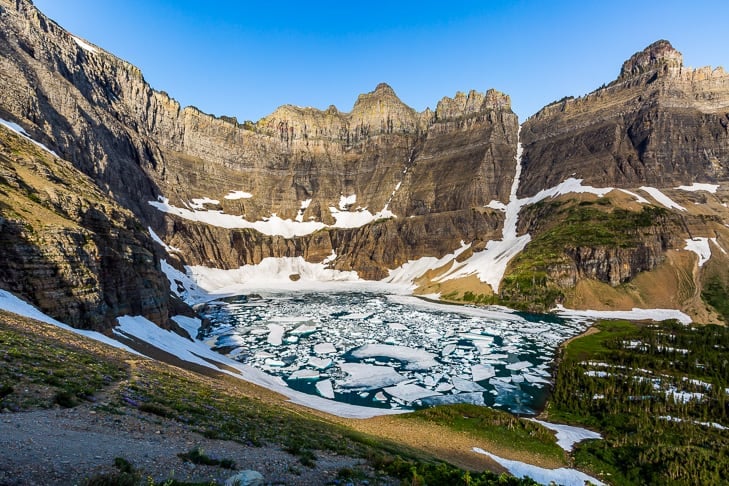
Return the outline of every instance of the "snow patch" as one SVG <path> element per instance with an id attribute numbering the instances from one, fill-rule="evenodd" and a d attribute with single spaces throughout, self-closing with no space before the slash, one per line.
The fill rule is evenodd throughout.
<path id="1" fill-rule="evenodd" d="M 206 197 L 201 198 L 193 198 L 190 202 L 189 207 L 196 210 L 203 210 L 206 204 L 216 205 L 220 204 L 219 200 L 213 199 Z"/>
<path id="2" fill-rule="evenodd" d="M 98 49 L 82 39 L 75 36 L 72 36 L 72 38 L 77 45 L 82 49 L 88 52 L 96 54 L 98 53 Z"/>
<path id="3" fill-rule="evenodd" d="M 662 192 L 658 189 L 651 187 L 645 186 L 641 186 L 639 189 L 647 193 L 654 199 L 659 203 L 667 208 L 672 209 L 677 209 L 682 211 L 686 211 L 686 208 L 676 203 Z"/>
<path id="4" fill-rule="evenodd" d="M 557 444 L 566 451 L 571 452 L 575 444 L 584 440 L 593 439 L 603 439 L 600 434 L 583 428 L 561 424 L 555 424 L 535 419 L 528 419 L 556 432 Z"/>
<path id="5" fill-rule="evenodd" d="M 696 237 L 692 239 L 686 239 L 686 245 L 683 250 L 691 251 L 698 255 L 698 266 L 701 267 L 710 259 L 711 255 L 711 249 L 709 243 L 709 238 L 703 237 Z"/>
<path id="6" fill-rule="evenodd" d="M 180 253 L 181 251 L 180 249 L 167 245 L 152 229 L 151 227 L 148 227 L 148 230 L 152 239 L 157 243 L 163 247 L 167 253 L 171 253 L 175 252 Z"/>
<path id="7" fill-rule="evenodd" d="M 719 184 L 698 183 L 694 182 L 691 186 L 682 185 L 675 188 L 680 190 L 692 192 L 701 191 L 705 191 L 714 194 L 716 193 L 719 187 Z"/>
<path id="8" fill-rule="evenodd" d="M 23 128 L 19 125 L 13 122 L 8 121 L 0 118 L 0 125 L 4 126 L 10 130 L 26 139 L 55 157 L 60 158 L 56 153 L 43 144 L 40 143 L 31 138 Z"/>
<path id="9" fill-rule="evenodd" d="M 339 205 L 338 205 L 340 210 L 344 211 L 348 210 L 346 209 L 356 203 L 356 194 L 351 194 L 353 195 L 347 196 L 341 195 L 340 198 Z"/>
<path id="10" fill-rule="evenodd" d="M 548 469 L 532 465 L 517 461 L 505 459 L 474 446 L 473 451 L 479 454 L 486 455 L 509 471 L 509 473 L 518 478 L 528 476 L 538 483 L 543 485 L 558 484 L 565 486 L 584 486 L 587 481 L 597 486 L 604 486 L 604 483 L 591 476 L 574 469 L 566 468 Z"/>
<path id="11" fill-rule="evenodd" d="M 123 344 L 98 332 L 78 329 L 72 327 L 54 319 L 39 310 L 35 307 L 5 290 L 0 289 L 0 309 L 22 316 L 46 323 L 94 340 L 134 354 L 140 354 Z"/>
<path id="12" fill-rule="evenodd" d="M 677 320 L 683 324 L 690 324 L 692 321 L 688 315 L 680 311 L 672 309 L 646 309 L 634 308 L 629 311 L 611 311 L 581 310 L 567 309 L 559 304 L 553 311 L 564 317 L 576 318 L 583 317 L 589 318 L 608 319 L 645 320 L 661 321 L 669 319 L 673 319 Z"/>
<path id="13" fill-rule="evenodd" d="M 229 200 L 249 199 L 253 197 L 254 196 L 250 193 L 243 191 L 231 191 L 228 195 L 224 196 L 224 199 Z"/>
<path id="14" fill-rule="evenodd" d="M 620 191 L 631 196 L 635 198 L 637 203 L 644 204 L 651 204 L 648 200 L 641 196 L 636 193 L 624 189 L 620 189 Z"/>

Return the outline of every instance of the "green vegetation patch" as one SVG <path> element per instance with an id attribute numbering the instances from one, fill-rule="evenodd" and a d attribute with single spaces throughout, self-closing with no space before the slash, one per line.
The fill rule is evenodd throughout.
<path id="1" fill-rule="evenodd" d="M 5 325 L 6 314 L 0 314 L 0 408 L 16 411 L 51 407 L 55 404 L 65 407 L 71 407 L 83 400 L 92 400 L 95 393 L 106 386 L 123 379 L 126 375 L 124 365 L 111 358 L 106 359 L 80 346 L 76 346 L 72 341 L 62 342 L 42 334 L 30 335 L 22 334 Z"/>
<path id="2" fill-rule="evenodd" d="M 403 415 L 404 420 L 424 421 L 446 426 L 454 430 L 468 433 L 476 437 L 505 448 L 528 452 L 554 459 L 566 464 L 564 450 L 557 445 L 554 433 L 537 423 L 520 418 L 508 413 L 486 407 L 467 404 L 456 404 L 423 409 L 411 414 Z"/>
<path id="3" fill-rule="evenodd" d="M 598 333 L 581 337 L 571 342 L 561 354 L 553 395 L 547 410 L 551 420 L 562 421 L 598 429 L 605 439 L 579 444 L 573 454 L 576 465 L 615 484 L 729 484 L 729 435 L 724 427 L 729 427 L 729 328 L 717 326 L 687 326 L 671 321 L 658 325 L 605 321 L 597 324 Z"/>
<path id="4" fill-rule="evenodd" d="M 560 267 L 571 267 L 573 263 L 568 251 L 577 248 L 634 248 L 639 245 L 641 231 L 662 221 L 669 215 L 666 209 L 647 205 L 637 212 L 614 207 L 608 198 L 601 198 L 595 201 L 571 202 L 543 201 L 526 208 L 522 217 L 528 220 L 538 221 L 541 228 L 535 231 L 531 242 L 512 260 L 502 283 L 499 297 L 502 304 L 519 309 L 533 311 L 546 311 L 564 298 L 563 290 L 554 280 L 552 275 L 560 273 Z"/>

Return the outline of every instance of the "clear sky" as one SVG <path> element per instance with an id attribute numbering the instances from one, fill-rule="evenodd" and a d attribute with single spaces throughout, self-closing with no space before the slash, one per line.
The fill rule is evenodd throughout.
<path id="1" fill-rule="evenodd" d="M 668 39 L 683 55 L 686 66 L 722 66 L 729 70 L 729 0 L 603 0 L 545 1 L 530 0 L 418 1 L 381 0 L 335 2 L 242 0 L 34 0 L 36 6 L 68 30 L 137 65 L 153 88 L 166 91 L 184 105 L 194 105 L 208 113 L 257 120 L 284 103 L 325 109 L 331 104 L 349 112 L 359 93 L 372 91 L 379 82 L 388 82 L 404 102 L 420 111 L 459 91 L 497 89 L 511 95 L 513 109 L 522 120 L 546 104 L 567 95 L 580 96 L 617 77 L 622 62 L 657 39 Z"/>

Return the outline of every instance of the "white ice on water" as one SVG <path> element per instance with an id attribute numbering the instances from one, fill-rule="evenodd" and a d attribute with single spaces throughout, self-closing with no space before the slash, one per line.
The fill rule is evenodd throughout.
<path id="1" fill-rule="evenodd" d="M 382 388 L 400 383 L 407 379 L 392 368 L 384 366 L 379 366 L 362 363 L 340 363 L 338 367 L 349 376 L 337 384 L 344 388 L 360 390 L 369 390 Z"/>
<path id="2" fill-rule="evenodd" d="M 575 469 L 568 468 L 548 469 L 528 464 L 518 461 L 505 459 L 474 446 L 473 451 L 479 454 L 486 455 L 509 471 L 509 473 L 518 478 L 526 476 L 531 478 L 538 483 L 543 485 L 558 484 L 564 486 L 584 486 L 587 481 L 597 486 L 604 486 L 604 483 L 595 478 Z"/>
<path id="3" fill-rule="evenodd" d="M 415 384 L 405 383 L 401 383 L 394 386 L 384 388 L 384 392 L 393 397 L 408 403 L 428 397 L 440 395 L 440 393 Z"/>
<path id="4" fill-rule="evenodd" d="M 384 344 L 366 344 L 351 351 L 351 355 L 361 359 L 371 357 L 384 357 L 391 358 L 406 363 L 403 369 L 410 370 L 426 370 L 436 366 L 435 355 L 422 349 L 411 348 L 404 346 L 400 346 Z"/>

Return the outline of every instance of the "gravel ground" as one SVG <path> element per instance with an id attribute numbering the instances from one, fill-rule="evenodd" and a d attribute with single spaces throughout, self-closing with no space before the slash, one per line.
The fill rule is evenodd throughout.
<path id="1" fill-rule="evenodd" d="M 215 466 L 195 465 L 183 462 L 177 455 L 199 446 L 208 456 L 234 460 L 238 470 L 252 469 L 262 473 L 267 484 L 305 485 L 348 484 L 336 480 L 338 471 L 343 468 L 360 468 L 371 477 L 375 474 L 359 459 L 319 452 L 315 468 L 304 467 L 296 457 L 276 447 L 251 447 L 233 442 L 208 439 L 178 423 L 132 410 L 123 415 L 112 414 L 95 409 L 92 404 L 84 404 L 71 409 L 54 409 L 28 412 L 0 414 L 0 485 L 26 485 L 77 484 L 90 477 L 115 470 L 113 464 L 116 457 L 123 457 L 147 477 L 160 481 L 172 478 L 183 481 L 215 481 L 222 483 L 235 472 Z M 354 481 L 352 484 L 396 484 L 390 480 L 370 480 Z"/>

